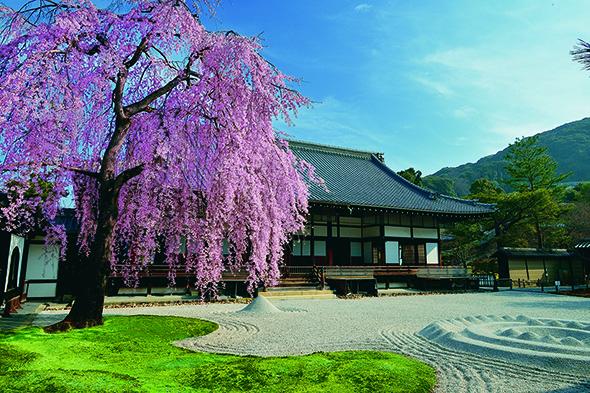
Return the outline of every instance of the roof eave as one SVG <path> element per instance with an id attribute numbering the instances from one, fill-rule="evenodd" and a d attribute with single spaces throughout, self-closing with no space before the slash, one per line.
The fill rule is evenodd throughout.
<path id="1" fill-rule="evenodd" d="M 366 204 L 361 205 L 344 202 L 329 201 L 313 199 L 309 199 L 310 204 L 340 207 L 344 208 L 348 207 L 361 210 L 364 209 L 371 209 L 395 212 L 400 212 L 412 214 L 416 214 L 417 213 L 422 214 L 451 217 L 458 217 L 456 216 L 467 217 L 474 216 L 481 217 L 490 216 L 494 211 L 470 212 L 451 212 L 445 211 L 445 212 L 423 209 L 408 209 L 396 207 L 376 205 Z"/>

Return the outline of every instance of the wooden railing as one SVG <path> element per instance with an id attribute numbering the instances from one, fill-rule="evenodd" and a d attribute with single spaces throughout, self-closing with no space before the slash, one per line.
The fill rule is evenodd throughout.
<path id="1" fill-rule="evenodd" d="M 165 265 L 148 265 L 145 269 L 140 272 L 140 277 L 167 277 L 170 273 L 170 268 Z M 195 272 L 187 272 L 182 265 L 178 268 L 174 269 L 174 273 L 176 277 L 193 277 Z M 125 269 L 127 265 L 116 265 L 114 270 L 108 275 L 112 278 L 116 278 L 123 277 L 122 273 Z"/>
<path id="2" fill-rule="evenodd" d="M 415 275 L 420 277 L 435 278 L 460 277 L 466 277 L 470 275 L 466 268 L 451 266 L 411 266 L 389 265 L 358 265 L 356 266 L 316 266 L 317 273 L 318 277 L 322 275 L 326 278 L 341 277 L 368 277 L 373 278 L 379 276 L 396 276 Z"/>
<path id="3" fill-rule="evenodd" d="M 304 275 L 317 282 L 325 284 L 326 279 L 343 278 L 372 279 L 381 276 L 405 276 L 412 275 L 420 277 L 431 278 L 464 277 L 468 276 L 468 272 L 466 269 L 452 266 L 440 266 L 436 265 L 430 266 L 370 265 L 357 265 L 355 266 L 285 266 L 281 267 L 281 277 L 286 278 Z M 148 265 L 146 269 L 140 273 L 140 278 L 165 278 L 170 274 L 169 267 L 164 265 Z M 248 273 L 245 271 L 238 271 L 234 272 L 226 271 L 223 274 L 222 281 L 243 281 L 247 279 Z M 194 272 L 187 272 L 182 265 L 174 271 L 176 278 L 187 278 L 194 277 Z M 115 271 L 110 274 L 110 278 L 121 278 L 124 265 L 116 266 Z"/>
<path id="4" fill-rule="evenodd" d="M 140 278 L 147 278 L 152 277 L 157 278 L 168 277 L 170 273 L 170 268 L 165 265 L 148 265 L 145 269 L 140 272 Z M 222 273 L 222 280 L 229 279 L 227 280 L 238 279 L 245 280 L 249 274 L 246 271 L 240 270 L 233 272 L 227 270 Z M 182 265 L 174 270 L 174 276 L 178 278 L 190 278 L 195 276 L 195 273 L 191 271 L 187 272 Z M 119 278 L 123 277 L 122 272 L 124 269 L 124 265 L 117 265 L 115 270 L 110 273 L 109 278 Z"/>
<path id="5" fill-rule="evenodd" d="M 417 273 L 417 277 L 426 278 L 451 278 L 466 277 L 469 275 L 468 270 L 462 267 L 448 266 L 433 266 L 431 267 L 419 267 Z"/>
<path id="6" fill-rule="evenodd" d="M 280 269 L 282 278 L 283 277 L 288 277 L 294 275 L 307 275 L 312 276 L 314 273 L 314 266 L 282 266 Z"/>

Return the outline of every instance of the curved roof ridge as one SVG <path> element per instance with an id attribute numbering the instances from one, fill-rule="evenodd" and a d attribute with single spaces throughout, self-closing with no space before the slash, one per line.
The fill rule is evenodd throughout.
<path id="1" fill-rule="evenodd" d="M 306 149 L 324 151 L 331 153 L 353 156 L 365 155 L 369 158 L 374 155 L 384 155 L 380 152 L 355 149 L 333 145 L 323 144 L 307 141 L 288 138 L 283 139 L 290 145 L 288 146 L 294 145 L 294 147 L 302 149 Z"/>
<path id="2" fill-rule="evenodd" d="M 481 206 L 492 207 L 494 204 L 483 203 L 473 200 L 450 196 L 448 195 L 439 193 L 425 188 L 415 184 L 400 175 L 376 157 L 374 157 L 377 164 L 383 167 L 389 174 L 393 176 L 397 179 L 405 183 L 405 185 L 413 188 L 416 190 L 425 194 L 430 198 L 435 199 L 440 197 L 460 202 L 465 203 L 476 206 Z"/>
<path id="3" fill-rule="evenodd" d="M 487 203 L 479 202 L 478 200 L 468 199 L 457 197 L 451 196 L 444 194 L 440 194 L 441 196 L 451 200 L 453 200 L 470 204 L 476 206 L 481 206 L 492 207 L 496 205 L 492 203 Z"/>
<path id="4" fill-rule="evenodd" d="M 380 166 L 389 174 L 397 180 L 401 180 L 405 185 L 413 188 L 420 192 L 424 193 L 429 197 L 438 194 L 434 192 L 429 190 L 428 190 L 413 183 L 403 177 L 396 172 L 376 157 L 373 157 L 374 161 Z"/>

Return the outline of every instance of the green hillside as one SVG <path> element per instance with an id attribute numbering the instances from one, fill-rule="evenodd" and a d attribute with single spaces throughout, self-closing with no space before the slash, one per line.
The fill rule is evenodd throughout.
<path id="1" fill-rule="evenodd" d="M 565 124 L 554 129 L 539 134 L 539 143 L 547 147 L 550 154 L 558 163 L 558 169 L 559 173 L 572 172 L 572 176 L 567 179 L 568 182 L 590 181 L 590 117 L 584 119 Z M 450 167 L 444 168 L 431 175 L 424 178 L 424 184 L 435 191 L 448 194 L 453 192 L 457 195 L 462 196 L 468 194 L 470 185 L 474 180 L 483 177 L 498 181 L 502 185 L 502 180 L 505 176 L 503 159 L 508 149 L 504 149 L 496 154 L 484 157 L 474 163 L 469 163 L 456 167 Z"/>

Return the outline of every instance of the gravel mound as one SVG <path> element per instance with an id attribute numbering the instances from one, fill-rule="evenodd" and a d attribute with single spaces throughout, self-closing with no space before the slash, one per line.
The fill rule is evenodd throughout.
<path id="1" fill-rule="evenodd" d="M 243 313 L 266 314 L 270 314 L 281 313 L 282 311 L 274 305 L 265 297 L 261 295 L 259 295 L 251 301 L 247 306 L 238 311 L 238 313 Z"/>

